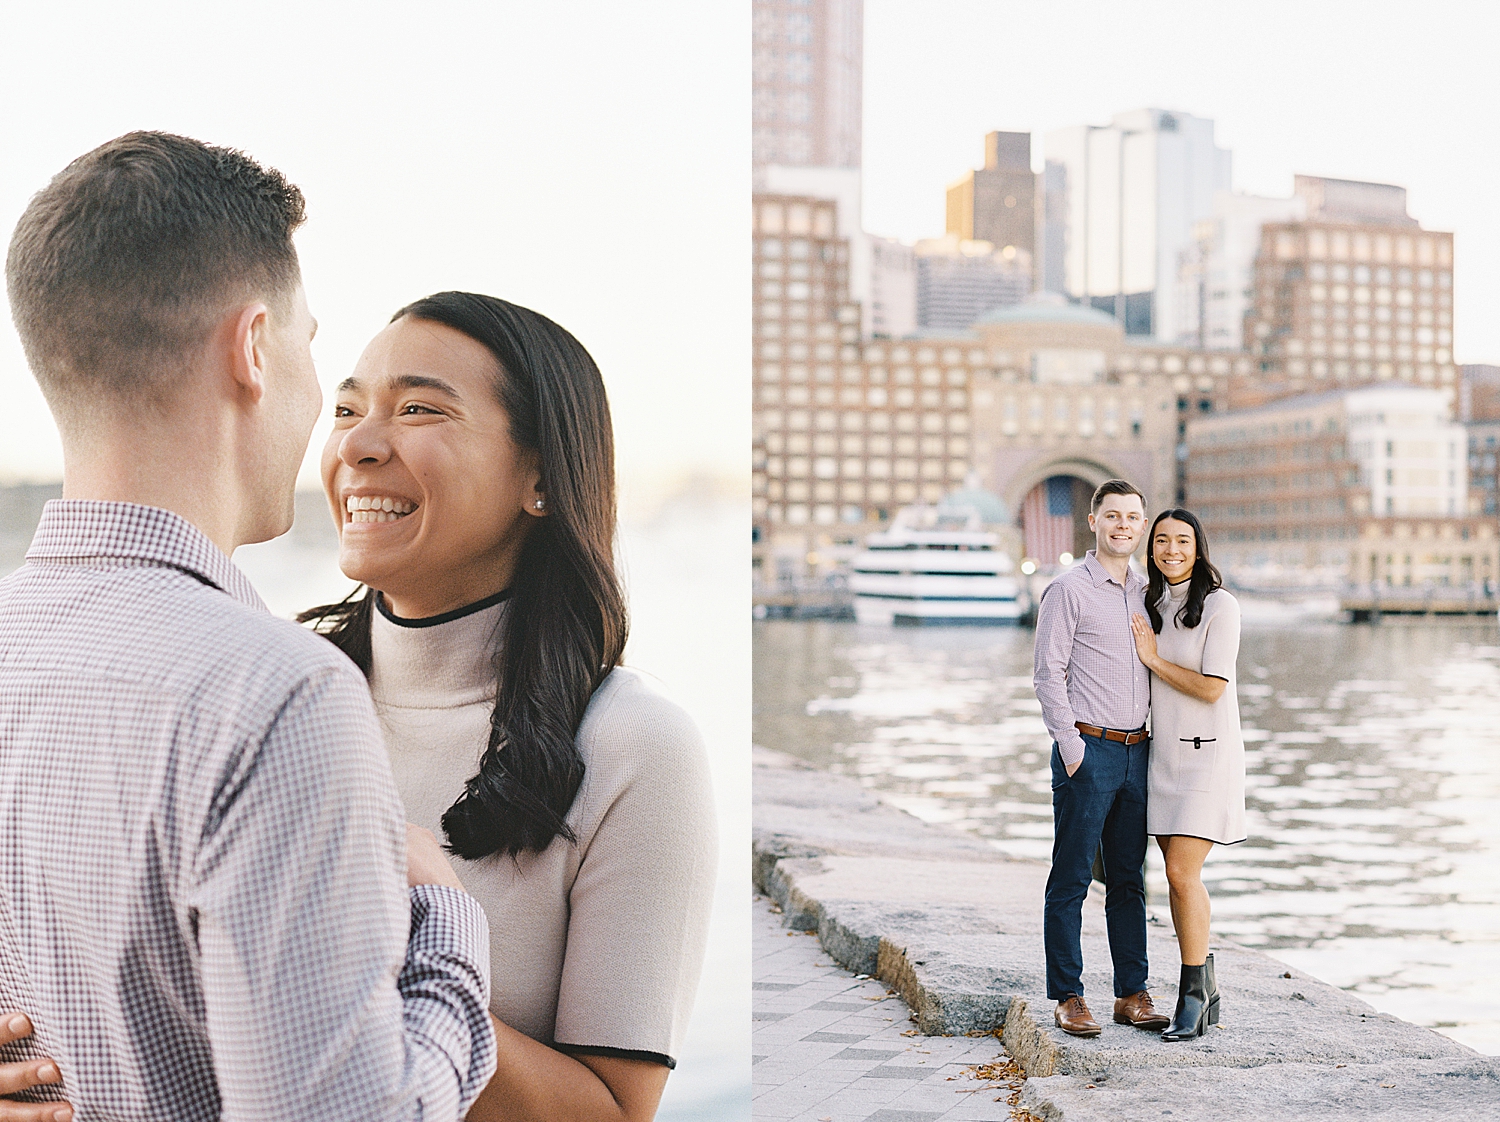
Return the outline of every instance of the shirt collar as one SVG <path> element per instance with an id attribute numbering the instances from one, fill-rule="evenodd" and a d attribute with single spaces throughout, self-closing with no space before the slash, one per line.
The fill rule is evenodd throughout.
<path id="1" fill-rule="evenodd" d="M 126 559 L 174 567 L 225 593 L 246 606 L 263 611 L 267 608 L 244 573 L 196 527 L 177 514 L 164 509 L 131 503 L 89 500 L 54 500 L 47 502 L 27 554 L 27 561 L 67 562 L 88 559 Z"/>
<path id="2" fill-rule="evenodd" d="M 1087 550 L 1084 559 L 1084 565 L 1090 576 L 1094 586 L 1098 587 L 1113 579 L 1096 556 L 1096 550 Z M 1128 591 L 1134 591 L 1145 586 L 1145 579 L 1133 568 L 1128 567 L 1124 588 Z"/>

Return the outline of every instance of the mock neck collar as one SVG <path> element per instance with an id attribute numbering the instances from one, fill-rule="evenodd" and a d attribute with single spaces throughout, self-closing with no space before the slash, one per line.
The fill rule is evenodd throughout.
<path id="1" fill-rule="evenodd" d="M 511 591 L 507 588 L 478 601 L 434 616 L 411 618 L 398 616 L 391 610 L 382 593 L 372 592 L 378 612 L 395 625 L 406 628 L 427 628 L 451 622 L 494 606 L 508 599 Z"/>
<path id="2" fill-rule="evenodd" d="M 268 610 L 248 578 L 201 530 L 179 515 L 166 509 L 132 503 L 97 500 L 48 500 L 26 556 L 28 561 L 62 564 L 90 561 L 124 560 L 176 568 L 203 583 L 224 592 L 245 606 L 263 611 Z"/>
<path id="3" fill-rule="evenodd" d="M 493 700 L 496 686 L 493 659 L 498 629 L 507 607 L 506 593 L 442 615 L 419 620 L 405 620 L 391 615 L 379 598 L 371 618 L 371 692 L 377 704 L 401 708 L 453 708 Z"/>

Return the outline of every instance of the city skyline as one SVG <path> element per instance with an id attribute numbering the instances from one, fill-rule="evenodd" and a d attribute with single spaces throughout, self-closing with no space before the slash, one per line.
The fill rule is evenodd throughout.
<path id="1" fill-rule="evenodd" d="M 1233 153 L 1233 189 L 1250 194 L 1288 198 L 1297 174 L 1398 184 L 1409 191 L 1410 212 L 1426 229 L 1451 230 L 1457 239 L 1455 358 L 1460 363 L 1485 362 L 1500 354 L 1500 329 L 1483 311 L 1500 300 L 1500 225 L 1490 213 L 1484 184 L 1500 171 L 1500 156 L 1472 143 L 1480 106 L 1494 100 L 1494 78 L 1485 77 L 1480 18 L 1452 3 L 1423 9 L 1430 26 L 1421 37 L 1377 16 L 1354 27 L 1333 14 L 1276 3 L 1243 10 L 1206 10 L 1179 3 L 1149 3 L 1124 11 L 1077 3 L 1039 7 L 958 3 L 920 12 L 888 0 L 866 0 L 863 224 L 871 233 L 912 242 L 943 230 L 945 190 L 972 169 L 983 136 L 994 129 L 1031 132 L 1033 170 L 1043 170 L 1046 133 L 1082 125 L 1105 125 L 1117 114 L 1148 107 L 1213 119 L 1217 144 Z M 1342 45 L 1334 57 L 1325 50 L 1330 40 Z M 1403 81 L 1390 80 L 1398 59 Z M 1005 43 L 997 65 L 993 55 L 996 43 Z"/>

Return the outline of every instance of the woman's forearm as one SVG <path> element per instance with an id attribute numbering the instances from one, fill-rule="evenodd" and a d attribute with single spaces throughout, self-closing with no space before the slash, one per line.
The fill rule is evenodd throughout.
<path id="1" fill-rule="evenodd" d="M 1175 689 L 1196 699 L 1210 704 L 1219 700 L 1228 684 L 1224 679 L 1205 675 L 1170 662 L 1157 655 L 1150 660 L 1148 668 Z"/>
<path id="2" fill-rule="evenodd" d="M 654 1116 L 669 1072 L 665 1067 L 645 1061 L 605 1057 L 574 1057 L 542 1044 L 491 1017 L 497 1033 L 498 1057 L 496 1072 L 466 1116 L 466 1122 L 649 1122 Z"/>

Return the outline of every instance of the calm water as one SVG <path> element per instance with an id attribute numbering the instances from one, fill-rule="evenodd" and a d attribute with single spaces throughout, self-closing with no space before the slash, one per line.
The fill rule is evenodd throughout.
<path id="1" fill-rule="evenodd" d="M 659 1122 L 750 1122 L 749 871 L 745 858 L 749 835 L 748 773 L 749 631 L 743 587 L 745 504 L 720 501 L 684 502 L 667 506 L 655 519 L 621 527 L 620 559 L 630 597 L 632 627 L 626 662 L 655 676 L 660 688 L 694 716 L 709 748 L 720 827 L 720 865 L 707 959 L 693 1016 L 658 1115 Z M 268 544 L 242 548 L 234 556 L 273 611 L 286 617 L 301 608 L 344 596 L 352 586 L 337 570 L 334 537 L 321 496 L 298 495 L 298 523 L 289 535 Z M 0 576 L 21 562 L 41 499 L 0 491 Z"/>
<path id="2" fill-rule="evenodd" d="M 1495 621 L 1385 623 L 1359 626 L 1293 616 L 1271 605 L 1248 604 L 1239 663 L 1239 697 L 1247 750 L 1249 842 L 1214 850 L 1203 873 L 1214 901 L 1214 930 L 1355 992 L 1377 1008 L 1432 1027 L 1485 1053 L 1500 1053 L 1500 634 Z M 755 741 L 855 777 L 917 816 L 974 831 L 1008 854 L 1045 859 L 1051 851 L 1049 741 L 1031 685 L 1032 633 L 1024 629 L 881 629 L 848 623 L 763 621 L 755 629 Z M 1150 861 L 1152 903 L 1165 915 L 1166 883 L 1154 845 Z"/>

